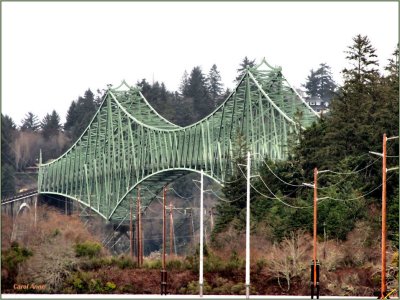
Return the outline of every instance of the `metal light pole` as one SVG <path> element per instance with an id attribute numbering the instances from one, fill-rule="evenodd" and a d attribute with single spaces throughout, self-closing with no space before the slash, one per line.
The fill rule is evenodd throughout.
<path id="1" fill-rule="evenodd" d="M 166 252 L 166 189 L 164 185 L 163 192 L 163 243 L 162 262 L 161 281 L 161 295 L 166 295 L 167 291 L 166 289 L 167 285 L 167 279 L 166 264 L 165 260 Z"/>
<path id="2" fill-rule="evenodd" d="M 248 152 L 247 155 L 247 186 L 246 191 L 247 189 L 246 206 L 246 270 L 245 279 L 246 293 L 246 297 L 248 300 L 250 293 L 250 173 L 251 163 L 250 152 Z"/>
<path id="3" fill-rule="evenodd" d="M 382 149 L 383 147 L 382 158 L 382 242 L 382 246 L 381 250 L 382 254 L 381 287 L 381 299 L 385 299 L 386 289 L 386 232 L 387 234 L 386 227 L 386 174 L 387 170 L 386 168 L 387 142 L 387 138 L 385 133 L 383 136 L 383 144 Z"/>
<path id="4" fill-rule="evenodd" d="M 200 244 L 199 265 L 199 293 L 200 297 L 203 297 L 203 249 L 204 245 L 203 244 L 203 214 L 204 216 L 203 209 L 203 200 L 204 202 L 203 195 L 203 188 L 204 190 L 203 183 L 203 170 L 201 170 L 200 191 Z"/>
<path id="5" fill-rule="evenodd" d="M 315 289 L 317 285 L 317 199 L 318 195 L 317 194 L 317 182 L 318 172 L 317 168 L 314 168 L 314 210 L 313 231 L 313 285 Z"/>

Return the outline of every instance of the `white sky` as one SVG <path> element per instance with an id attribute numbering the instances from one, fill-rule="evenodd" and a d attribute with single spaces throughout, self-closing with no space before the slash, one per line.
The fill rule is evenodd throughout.
<path id="1" fill-rule="evenodd" d="M 12 117 L 18 125 L 29 110 L 41 118 L 54 109 L 59 113 L 63 123 L 71 101 L 76 99 L 90 87 L 92 91 L 105 88 L 108 82 L 116 86 L 124 79 L 132 85 L 142 78 L 164 82 L 169 90 L 177 90 L 185 69 L 189 72 L 195 66 L 200 65 L 206 74 L 214 62 L 220 71 L 225 87 L 232 87 L 238 65 L 245 56 L 259 60 L 264 56 L 271 65 L 282 66 L 284 74 L 293 85 L 299 88 L 312 68 L 316 69 L 322 61 L 331 65 L 335 81 L 341 82 L 340 72 L 346 65 L 344 52 L 356 34 L 367 35 L 376 49 L 380 63 L 385 66 L 398 42 L 398 2 L 307 2 L 301 3 L 279 2 L 171 2 L 167 3 L 153 2 L 60 2 L 56 3 L 40 2 L 25 3 L 13 2 L 2 2 L 2 112 Z"/>

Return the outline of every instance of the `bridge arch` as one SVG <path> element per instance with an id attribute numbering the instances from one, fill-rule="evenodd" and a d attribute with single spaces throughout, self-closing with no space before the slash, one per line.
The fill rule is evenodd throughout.
<path id="1" fill-rule="evenodd" d="M 20 230 L 21 224 L 19 224 L 20 219 L 20 215 L 24 213 L 25 212 L 31 212 L 31 208 L 30 205 L 24 202 L 19 207 L 16 213 L 15 217 L 13 221 L 13 227 L 11 235 L 11 241 L 15 241 L 18 237 L 18 231 Z"/>
<path id="2" fill-rule="evenodd" d="M 17 211 L 16 217 L 18 217 L 19 214 L 23 212 L 24 209 L 29 211 L 30 213 L 31 209 L 30 206 L 28 205 L 30 204 L 28 204 L 24 202 L 25 203 L 22 203 Z"/>

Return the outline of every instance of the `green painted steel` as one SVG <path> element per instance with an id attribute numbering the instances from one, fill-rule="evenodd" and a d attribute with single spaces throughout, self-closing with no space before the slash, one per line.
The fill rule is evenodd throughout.
<path id="1" fill-rule="evenodd" d="M 64 195 L 89 207 L 108 220 L 116 220 L 126 218 L 129 207 L 128 198 L 133 197 L 136 201 L 136 188 L 140 185 L 142 192 L 142 202 L 145 207 L 152 201 L 163 186 L 190 172 L 199 172 L 202 168 L 207 175 L 223 185 L 233 170 L 232 153 L 238 132 L 243 135 L 250 151 L 275 160 L 286 159 L 290 143 L 294 143 L 299 127 L 307 127 L 319 117 L 304 101 L 290 85 L 282 74 L 281 69 L 272 67 L 263 60 L 259 66 L 247 70 L 229 97 L 207 117 L 189 126 L 181 127 L 170 122 L 158 114 L 148 103 L 138 88 L 130 86 L 124 82 L 117 89 L 109 86 L 101 106 L 82 135 L 72 147 L 58 159 L 44 164 L 40 163 L 38 183 L 40 193 Z M 261 163 L 255 159 L 253 164 L 256 168 Z"/>

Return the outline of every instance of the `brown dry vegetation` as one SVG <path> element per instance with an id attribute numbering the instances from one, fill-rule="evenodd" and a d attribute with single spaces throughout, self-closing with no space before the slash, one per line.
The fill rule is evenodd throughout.
<path id="1" fill-rule="evenodd" d="M 94 257 L 78 257 L 74 247 L 77 243 L 88 242 L 98 242 L 82 223 L 78 216 L 66 216 L 43 205 L 39 210 L 37 228 L 33 226 L 32 215 L 20 219 L 25 224 L 18 237 L 19 243 L 32 251 L 34 255 L 21 265 L 15 283 L 25 283 L 46 284 L 46 293 L 107 293 L 156 294 L 160 293 L 160 258 L 145 258 L 145 266 L 139 269 L 134 261 L 126 257 L 112 257 L 103 249 L 100 254 Z M 252 234 L 251 245 L 251 276 L 252 294 L 267 295 L 309 295 L 309 274 L 312 250 L 312 239 L 307 233 L 300 231 L 292 233 L 279 243 L 271 243 L 269 227 L 261 226 Z M 321 295 L 372 295 L 374 291 L 379 289 L 380 279 L 380 242 L 373 237 L 380 236 L 364 223 L 358 223 L 345 242 L 331 240 L 318 242 L 318 256 L 321 262 Z M 241 294 L 245 293 L 244 278 L 245 237 L 243 233 L 238 234 L 231 228 L 216 237 L 215 242 L 219 247 L 213 249 L 207 248 L 205 259 L 205 294 Z M 168 292 L 174 294 L 198 294 L 198 255 L 168 259 Z M 11 218 L 2 215 L 2 252 L 6 251 L 10 246 L 11 231 L 13 227 Z M 388 279 L 389 288 L 394 288 L 397 268 L 398 253 L 389 250 L 388 261 L 389 270 Z M 20 292 L 2 287 L 4 292 Z M 7 272 L 2 269 L 2 277 L 7 276 Z M 397 262 L 391 264 L 392 259 Z"/>
<path id="2" fill-rule="evenodd" d="M 13 144 L 13 148 L 15 155 L 15 169 L 19 171 L 23 170 L 27 167 L 35 165 L 39 156 L 40 149 L 44 149 L 43 150 L 44 159 L 51 157 L 57 157 L 63 152 L 70 142 L 70 140 L 64 132 L 60 132 L 56 135 L 47 140 L 43 138 L 42 134 L 38 132 L 26 131 L 19 131 L 15 139 Z"/>
<path id="3" fill-rule="evenodd" d="M 57 291 L 65 279 L 70 275 L 74 265 L 78 262 L 74 252 L 73 244 L 93 239 L 92 235 L 85 229 L 78 216 L 66 216 L 46 206 L 43 206 L 38 209 L 37 216 L 37 227 L 34 226 L 34 218 L 33 213 L 18 219 L 18 227 L 14 226 L 14 230 L 18 232 L 16 242 L 32 251 L 34 255 L 20 267 L 19 273 L 16 279 L 16 283 L 46 284 L 47 292 Z M 2 221 L 2 251 L 6 250 L 9 246 L 11 242 L 11 232 L 13 229 L 12 220 L 7 216 L 3 216 Z"/>

